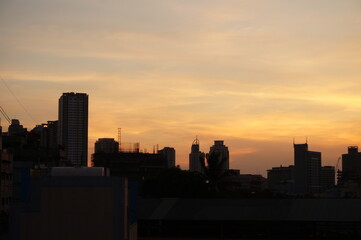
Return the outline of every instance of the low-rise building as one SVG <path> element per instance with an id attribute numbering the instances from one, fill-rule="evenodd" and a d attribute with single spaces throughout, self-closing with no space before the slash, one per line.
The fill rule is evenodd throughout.
<path id="1" fill-rule="evenodd" d="M 273 167 L 272 169 L 268 170 L 267 171 L 267 187 L 270 191 L 275 192 L 287 194 L 292 194 L 294 191 L 294 166 L 292 165 L 285 167 L 281 165 L 280 167 Z"/>

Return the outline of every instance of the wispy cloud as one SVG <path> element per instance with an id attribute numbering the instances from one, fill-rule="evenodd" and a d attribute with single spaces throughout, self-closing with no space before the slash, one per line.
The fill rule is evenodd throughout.
<path id="1" fill-rule="evenodd" d="M 87 92 L 90 96 L 90 144 L 98 137 L 115 137 L 117 127 L 124 127 L 124 137 L 132 141 L 141 141 L 149 150 L 155 144 L 176 146 L 178 162 L 185 168 L 192 138 L 197 134 L 206 138 L 208 148 L 214 138 L 229 139 L 235 165 L 239 161 L 250 166 L 252 158 L 268 165 L 263 158 L 269 158 L 270 165 L 279 161 L 276 157 L 268 157 L 260 145 L 277 155 L 283 152 L 274 145 L 281 144 L 295 136 L 310 136 L 334 148 L 332 141 L 342 144 L 357 142 L 360 134 L 357 125 L 360 121 L 361 91 L 360 77 L 361 27 L 359 17 L 360 2 L 351 0 L 346 2 L 334 1 L 228 1 L 169 1 L 165 0 L 147 1 L 85 1 L 5 0 L 0 3 L 0 73 L 40 122 L 57 118 L 57 101 L 63 91 Z M 8 94 L 1 94 L 0 101 L 9 112 L 21 119 L 26 126 L 32 126 Z"/>

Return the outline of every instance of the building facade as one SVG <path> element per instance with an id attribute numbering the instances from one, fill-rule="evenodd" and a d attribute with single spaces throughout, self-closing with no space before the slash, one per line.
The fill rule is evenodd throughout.
<path id="1" fill-rule="evenodd" d="M 58 121 L 48 121 L 46 124 L 42 124 L 42 126 L 40 138 L 40 146 L 44 148 L 49 148 L 56 149 L 58 146 Z"/>
<path id="2" fill-rule="evenodd" d="M 92 163 L 93 167 L 103 167 L 107 170 L 107 175 L 116 176 L 127 177 L 129 180 L 134 182 L 141 181 L 150 177 L 154 177 L 156 176 L 165 169 L 167 169 L 167 162 L 165 158 L 159 153 L 153 154 L 149 153 L 127 152 L 120 152 L 116 153 L 94 153 L 92 156 Z"/>
<path id="3" fill-rule="evenodd" d="M 321 169 L 321 173 L 320 182 L 322 190 L 322 191 L 326 191 L 334 187 L 335 185 L 335 167 L 331 166 L 323 166 Z"/>
<path id="4" fill-rule="evenodd" d="M 50 239 L 54 240 L 61 239 L 106 239 L 111 240 L 115 239 L 132 240 L 137 240 L 137 223 L 134 210 L 137 202 L 136 195 L 134 195 L 126 178 L 103 176 L 104 171 L 98 168 L 65 168 L 52 169 L 50 176 L 31 176 L 29 179 L 30 184 L 24 188 L 27 196 L 25 201 L 21 201 L 12 208 L 10 223 L 10 239 L 18 240 L 27 239 Z"/>
<path id="5" fill-rule="evenodd" d="M 59 121 L 58 142 L 65 150 L 66 154 L 63 160 L 64 164 L 68 165 L 79 166 L 87 166 L 88 144 L 88 95 L 84 93 L 75 93 L 72 92 L 68 93 L 63 93 L 59 100 Z"/>
<path id="6" fill-rule="evenodd" d="M 321 152 L 308 151 L 308 144 L 306 143 L 304 144 L 294 144 L 294 155 L 295 177 L 295 193 L 297 194 L 304 195 L 318 193 L 321 191 L 321 185 L 320 181 L 321 171 Z"/>
<path id="7" fill-rule="evenodd" d="M 0 214 L 3 212 L 8 212 L 12 195 L 13 187 L 12 189 L 13 183 L 13 157 L 11 153 L 5 149 L 2 148 L 2 128 L 0 125 L 0 180 Z"/>

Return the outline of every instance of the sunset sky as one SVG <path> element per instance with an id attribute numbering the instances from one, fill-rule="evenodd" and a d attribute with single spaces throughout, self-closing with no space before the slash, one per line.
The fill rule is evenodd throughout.
<path id="1" fill-rule="evenodd" d="M 0 84 L 0 104 L 11 118 L 18 118 L 24 126 L 30 129 L 38 124 L 57 119 L 58 101 L 63 92 L 83 92 L 89 94 L 89 151 L 93 152 L 95 139 L 106 137 L 117 138 L 117 128 L 121 126 L 123 142 L 140 142 L 141 148 L 151 152 L 154 145 L 175 147 L 177 154 L 176 162 L 184 169 L 188 169 L 188 156 L 192 142 L 197 134 L 200 141 L 201 150 L 207 152 L 215 139 L 224 140 L 230 151 L 230 167 L 245 173 L 259 173 L 265 175 L 266 170 L 274 166 L 293 164 L 293 138 L 299 143 L 304 143 L 307 135 L 310 150 L 321 151 L 323 165 L 335 165 L 339 156 L 346 152 L 349 145 L 361 145 L 361 0 L 355 0 L 256 0 L 98 0 L 0 0 L 0 75 L 32 116 L 26 113 L 1 81 Z M 8 125 L 2 117 L 2 124 L 6 131 Z"/>

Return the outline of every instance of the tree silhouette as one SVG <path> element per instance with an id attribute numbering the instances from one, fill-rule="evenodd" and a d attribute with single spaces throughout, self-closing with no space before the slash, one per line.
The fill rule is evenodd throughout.
<path id="1" fill-rule="evenodd" d="M 227 173 L 225 169 L 222 169 L 223 163 L 227 160 L 226 157 L 222 157 L 219 152 L 213 152 L 209 154 L 201 154 L 200 159 L 201 166 L 203 170 L 203 175 L 205 178 L 208 185 L 208 191 L 213 195 L 217 195 L 220 191 L 221 186 L 222 188 L 222 181 L 226 175 Z"/>

